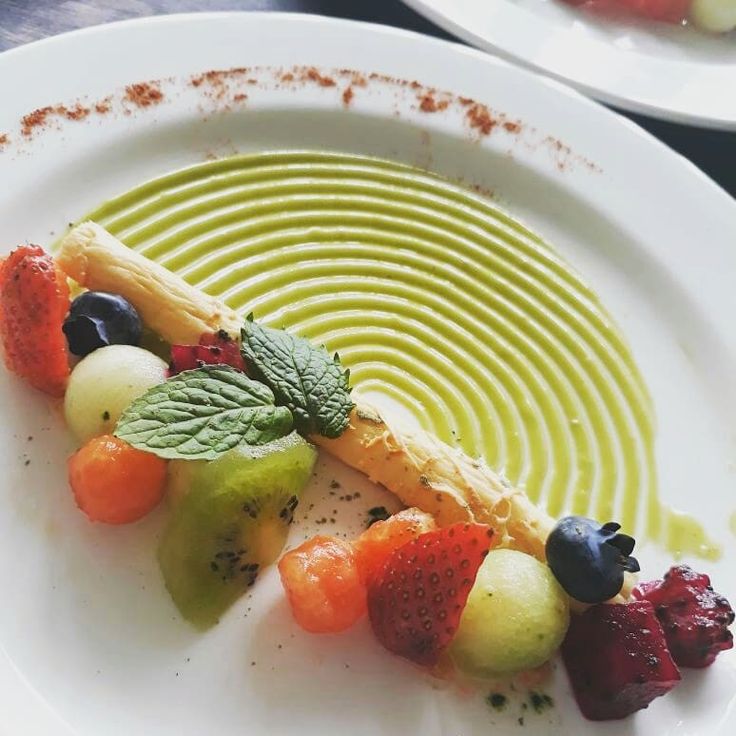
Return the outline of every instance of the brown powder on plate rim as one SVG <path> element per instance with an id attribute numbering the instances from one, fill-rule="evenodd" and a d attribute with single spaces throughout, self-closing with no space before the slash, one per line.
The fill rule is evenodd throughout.
<path id="1" fill-rule="evenodd" d="M 230 69 L 218 70 L 210 70 L 190 78 L 190 85 L 194 87 L 199 87 L 205 82 L 212 85 L 220 84 L 227 79 L 234 78 L 248 74 L 249 69 L 245 67 L 235 67 Z"/>
<path id="2" fill-rule="evenodd" d="M 35 129 L 46 125 L 49 117 L 53 112 L 54 109 L 51 105 L 36 109 L 21 118 L 21 129 L 22 135 L 27 137 L 31 136 Z"/>
<path id="3" fill-rule="evenodd" d="M 527 129 L 536 138 L 536 129 L 527 127 L 519 120 L 511 120 L 503 113 L 495 111 L 472 98 L 425 86 L 416 80 L 407 80 L 376 72 L 368 73 L 346 68 L 324 71 L 314 66 L 296 66 L 288 68 L 266 67 L 241 67 L 206 71 L 188 78 L 189 86 L 202 91 L 205 96 L 226 111 L 231 109 L 230 104 L 243 102 L 248 98 L 241 85 L 258 85 L 264 88 L 282 83 L 309 83 L 325 88 L 337 87 L 335 77 L 345 78 L 349 84 L 338 93 L 344 106 L 348 107 L 353 102 L 356 87 L 368 87 L 368 82 L 384 84 L 399 90 L 409 89 L 415 92 L 419 110 L 426 113 L 436 113 L 452 108 L 461 110 L 470 129 L 479 136 L 490 136 L 497 127 L 512 135 L 518 135 Z M 103 115 L 112 111 L 114 98 L 111 94 L 88 107 L 79 102 L 71 106 L 61 105 L 40 107 L 21 118 L 21 134 L 28 138 L 56 118 L 78 121 L 87 118 L 92 112 Z M 123 103 L 122 112 L 129 116 L 133 111 L 131 107 L 148 108 L 164 101 L 161 79 L 127 85 L 118 99 Z M 582 164 L 592 171 L 601 172 L 600 168 L 588 160 L 576 154 L 564 143 L 551 137 L 540 138 L 526 141 L 533 149 L 541 145 L 549 148 L 555 155 L 555 163 L 560 170 L 565 170 L 574 165 Z M 399 98 L 397 96 L 394 115 L 400 116 Z M 6 146 L 10 140 L 7 136 L 0 140 L 0 148 Z"/>
<path id="4" fill-rule="evenodd" d="M 56 113 L 70 120 L 81 120 L 87 117 L 91 113 L 91 109 L 82 105 L 80 103 L 76 103 L 74 107 L 70 108 L 60 104 L 55 110 Z"/>
<path id="5" fill-rule="evenodd" d="M 23 136 L 30 137 L 36 129 L 45 127 L 53 117 L 61 117 L 70 120 L 77 121 L 82 120 L 90 115 L 91 109 L 78 102 L 71 107 L 61 104 L 53 106 L 47 106 L 37 109 L 21 118 L 21 132 Z"/>
<path id="6" fill-rule="evenodd" d="M 332 87 L 336 85 L 335 80 L 331 77 L 322 74 L 314 67 L 309 67 L 304 72 L 303 78 L 316 83 L 322 87 Z"/>
<path id="7" fill-rule="evenodd" d="M 432 92 L 419 96 L 420 106 L 420 110 L 427 113 L 434 113 L 440 111 L 444 111 L 449 105 L 449 101 L 445 99 L 437 101 Z"/>
<path id="8" fill-rule="evenodd" d="M 4 147 L 6 145 L 10 142 L 10 139 L 7 133 L 2 133 L 4 134 L 0 134 L 0 148 Z"/>
<path id="9" fill-rule="evenodd" d="M 94 109 L 96 113 L 102 115 L 106 114 L 110 112 L 112 108 L 112 98 L 113 97 L 109 96 L 101 100 L 100 100 L 94 104 Z"/>
<path id="10" fill-rule="evenodd" d="M 495 126 L 500 122 L 492 116 L 488 108 L 480 103 L 475 103 L 467 110 L 466 117 L 471 127 L 477 130 L 484 135 L 489 135 Z"/>
<path id="11" fill-rule="evenodd" d="M 160 88 L 159 82 L 155 81 L 141 82 L 129 85 L 125 87 L 125 92 L 124 99 L 129 102 L 140 108 L 144 108 L 159 104 L 164 99 L 164 95 Z"/>

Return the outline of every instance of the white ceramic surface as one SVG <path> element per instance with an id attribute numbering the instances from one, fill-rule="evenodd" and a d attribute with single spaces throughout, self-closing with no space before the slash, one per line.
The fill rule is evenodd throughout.
<path id="1" fill-rule="evenodd" d="M 712 574 L 722 591 L 736 600 L 735 539 L 728 526 L 734 510 L 736 314 L 736 204 L 690 164 L 626 121 L 559 85 L 465 48 L 390 29 L 310 17 L 252 13 L 159 18 L 100 27 L 36 43 L 0 56 L 0 131 L 11 138 L 0 153 L 0 253 L 25 240 L 47 245 L 71 221 L 102 200 L 149 177 L 216 155 L 273 148 L 321 148 L 374 154 L 421 165 L 492 191 L 500 203 L 551 240 L 595 288 L 624 329 L 653 395 L 659 419 L 657 455 L 663 498 L 699 517 L 725 549 L 721 563 L 694 563 Z M 580 718 L 561 669 L 549 688 L 557 707 L 541 715 L 527 713 L 523 730 L 517 722 L 519 703 L 497 715 L 475 695 L 434 683 L 375 644 L 365 622 L 341 636 L 309 636 L 291 621 L 273 569 L 211 632 L 198 635 L 180 620 L 162 585 L 153 552 L 164 509 L 136 526 L 112 529 L 89 524 L 76 509 L 65 482 L 65 459 L 72 446 L 56 408 L 3 369 L 0 373 L 0 584 L 0 734 L 40 734 L 190 736 L 205 734 L 353 735 L 398 734 L 694 734 L 727 736 L 736 729 L 736 658 L 731 651 L 706 672 L 689 672 L 678 690 L 628 721 L 595 727 Z M 259 65 L 285 67 L 314 64 L 325 73 L 345 67 L 419 82 L 483 102 L 521 127 L 496 126 L 488 137 L 469 126 L 462 104 L 437 113 L 422 112 L 413 86 L 385 80 L 357 87 L 349 109 L 343 104 L 344 77 L 335 86 L 254 84 L 245 104 L 223 106 L 188 83 L 190 75 L 214 68 Z M 124 84 L 160 78 L 166 99 L 156 107 L 56 123 L 26 139 L 21 132 L 20 117 L 43 105 L 112 96 L 117 106 Z M 362 493 L 361 505 L 340 509 L 341 529 L 355 534 L 366 508 L 387 497 L 356 474 L 323 459 L 309 494 L 318 503 L 331 479 Z M 643 544 L 639 556 L 650 577 L 660 574 L 672 559 L 657 547 Z M 297 523 L 292 542 L 322 528 Z"/>
<path id="2" fill-rule="evenodd" d="M 597 99 L 628 110 L 675 122 L 736 131 L 736 94 L 733 81 L 736 77 L 736 32 L 718 36 L 704 33 L 694 29 L 644 21 L 600 19 L 557 0 L 403 0 L 411 7 L 456 36 L 483 49 L 531 67 L 565 81 Z"/>

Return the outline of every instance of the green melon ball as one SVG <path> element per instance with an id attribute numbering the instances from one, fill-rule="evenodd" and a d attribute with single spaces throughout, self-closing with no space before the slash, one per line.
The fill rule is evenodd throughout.
<path id="1" fill-rule="evenodd" d="M 718 33 L 726 33 L 736 28 L 736 3 L 732 0 L 693 0 L 690 10 L 690 17 L 698 27 L 706 31 Z"/>
<path id="2" fill-rule="evenodd" d="M 167 364 L 153 353 L 138 347 L 127 345 L 111 345 L 95 350 L 79 362 L 70 375 L 64 402 L 64 411 L 67 424 L 79 441 L 83 443 L 94 437 L 112 432 L 121 414 L 133 401 L 152 387 L 165 381 L 167 376 Z"/>
<path id="3" fill-rule="evenodd" d="M 450 647 L 450 654 L 457 667 L 469 676 L 485 678 L 511 675 L 540 666 L 551 657 L 561 644 L 569 625 L 569 605 L 567 596 L 548 567 L 532 556 L 513 550 L 501 549 L 490 552 L 481 566 L 462 615 L 458 629 Z"/>

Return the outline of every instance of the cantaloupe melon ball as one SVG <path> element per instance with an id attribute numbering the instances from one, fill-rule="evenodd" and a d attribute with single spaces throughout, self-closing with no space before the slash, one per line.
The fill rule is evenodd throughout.
<path id="1" fill-rule="evenodd" d="M 121 414 L 133 401 L 152 387 L 166 380 L 168 366 L 161 358 L 142 348 L 128 345 L 112 345 L 95 350 L 79 362 L 71 373 L 65 395 L 64 408 L 66 422 L 81 444 L 93 437 L 112 433 Z"/>

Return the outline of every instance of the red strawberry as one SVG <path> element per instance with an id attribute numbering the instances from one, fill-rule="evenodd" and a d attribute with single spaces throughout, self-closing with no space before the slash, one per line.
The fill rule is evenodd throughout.
<path id="1" fill-rule="evenodd" d="M 180 372 L 211 364 L 226 364 L 244 372 L 245 366 L 238 345 L 224 330 L 214 334 L 204 333 L 201 337 L 198 345 L 173 345 L 171 349 L 171 359 L 170 375 L 174 375 Z"/>
<path id="2" fill-rule="evenodd" d="M 367 580 L 382 569 L 387 557 L 396 549 L 402 546 L 412 539 L 437 528 L 434 518 L 430 515 L 416 508 L 409 508 L 392 515 L 388 519 L 374 523 L 357 538 L 354 543 L 356 555 L 356 562 L 364 580 Z"/>
<path id="3" fill-rule="evenodd" d="M 699 668 L 710 666 L 720 652 L 733 647 L 733 636 L 727 627 L 734 622 L 734 612 L 727 599 L 713 590 L 707 575 L 697 573 L 685 564 L 670 568 L 664 579 L 641 584 L 633 592 L 634 597 L 650 601 L 663 628 L 669 648 L 675 661 L 680 666 Z"/>
<path id="4" fill-rule="evenodd" d="M 368 611 L 373 630 L 380 642 L 390 651 L 421 665 L 432 666 L 436 664 L 441 653 L 449 644 L 456 631 L 461 615 L 479 568 L 490 548 L 493 532 L 486 524 L 459 523 L 449 527 L 425 533 L 394 550 L 386 560 L 381 570 L 368 580 Z"/>
<path id="5" fill-rule="evenodd" d="M 604 720 L 619 719 L 648 706 L 651 701 L 672 689 L 680 680 L 679 671 L 669 652 L 663 631 L 652 606 L 647 600 L 625 604 L 601 604 L 593 606 L 582 614 L 573 617 L 562 647 L 562 654 L 578 705 L 584 716 L 591 720 Z"/>
<path id="6" fill-rule="evenodd" d="M 62 396 L 65 390 L 69 369 L 65 338 L 61 328 L 69 309 L 69 291 L 65 276 L 56 266 L 52 258 L 38 246 L 30 245 L 16 248 L 0 265 L 0 332 L 6 367 L 29 381 L 33 386 L 54 396 Z"/>

